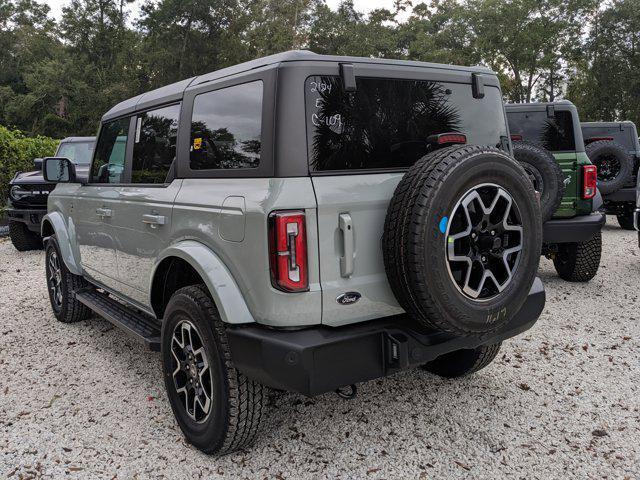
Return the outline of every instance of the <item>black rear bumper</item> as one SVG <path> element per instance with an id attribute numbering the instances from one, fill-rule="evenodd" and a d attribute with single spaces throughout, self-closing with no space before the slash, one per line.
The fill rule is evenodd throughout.
<path id="1" fill-rule="evenodd" d="M 635 204 L 636 200 L 636 187 L 624 187 L 613 193 L 607 195 L 603 195 L 604 200 L 608 202 L 631 202 Z"/>
<path id="2" fill-rule="evenodd" d="M 600 212 L 587 215 L 564 219 L 553 219 L 548 221 L 543 224 L 543 242 L 547 244 L 570 243 L 576 243 L 588 241 L 600 232 L 606 221 L 606 216 Z"/>
<path id="3" fill-rule="evenodd" d="M 227 332 L 234 365 L 248 377 L 274 388 L 298 392 L 307 395 L 315 395 L 334 390 L 339 387 L 382 377 L 406 368 L 423 364 L 448 352 L 496 343 L 519 334 L 533 326 L 545 306 L 545 292 L 541 280 L 536 278 L 525 304 L 506 326 L 492 334 L 479 336 L 459 337 L 437 332 L 429 332 L 421 330 L 405 316 L 392 317 L 336 328 L 321 326 L 295 331 L 276 330 L 254 325 L 230 328 Z"/>
<path id="4" fill-rule="evenodd" d="M 42 219 L 47 212 L 46 208 L 36 209 L 30 209 L 8 208 L 6 212 L 8 220 L 20 222 L 24 223 L 28 229 L 39 234 L 41 230 L 41 223 Z"/>

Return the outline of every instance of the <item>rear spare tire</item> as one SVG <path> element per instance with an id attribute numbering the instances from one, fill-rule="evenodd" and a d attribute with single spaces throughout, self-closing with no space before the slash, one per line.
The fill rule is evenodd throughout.
<path id="1" fill-rule="evenodd" d="M 393 291 L 402 307 L 413 317 L 425 326 L 460 335 L 492 332 L 504 325 L 520 308 L 527 297 L 538 267 L 542 240 L 540 211 L 532 184 L 521 166 L 504 152 L 493 147 L 459 146 L 447 148 L 428 154 L 410 168 L 397 187 L 387 212 L 383 237 L 383 253 L 386 272 Z"/>
<path id="2" fill-rule="evenodd" d="M 617 191 L 624 186 L 632 174 L 633 168 L 633 161 L 624 148 L 615 142 L 604 140 L 590 142 L 586 147 L 586 153 L 590 160 L 597 168 L 598 187 L 602 194 L 611 194 Z"/>
<path id="3" fill-rule="evenodd" d="M 565 192 L 565 185 L 563 181 L 563 174 L 561 169 L 552 153 L 545 149 L 537 145 L 526 142 L 513 142 L 513 153 L 515 158 L 523 167 L 533 184 L 535 190 L 541 193 L 541 213 L 543 222 L 551 219 L 553 215 L 560 205 Z"/>

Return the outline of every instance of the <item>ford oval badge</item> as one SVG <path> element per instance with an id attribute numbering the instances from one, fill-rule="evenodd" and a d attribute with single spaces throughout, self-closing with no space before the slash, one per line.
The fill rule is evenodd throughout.
<path id="1" fill-rule="evenodd" d="M 337 303 L 341 304 L 342 305 L 350 305 L 355 303 L 361 298 L 361 294 L 357 292 L 347 292 L 340 295 L 336 298 Z"/>

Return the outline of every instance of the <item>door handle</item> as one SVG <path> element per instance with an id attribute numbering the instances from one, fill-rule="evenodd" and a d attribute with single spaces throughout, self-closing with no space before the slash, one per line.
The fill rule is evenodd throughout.
<path id="1" fill-rule="evenodd" d="M 104 218 L 111 217 L 112 217 L 112 211 L 111 209 L 102 207 L 103 208 L 97 208 L 96 211 L 97 216 Z"/>
<path id="2" fill-rule="evenodd" d="M 342 277 L 350 277 L 354 271 L 354 255 L 355 251 L 354 238 L 354 234 L 351 215 L 347 213 L 343 213 L 339 215 L 339 227 L 342 234 L 344 255 L 340 259 L 340 268 Z"/>
<path id="3" fill-rule="evenodd" d="M 159 225 L 165 225 L 166 221 L 166 217 L 161 215 L 153 214 L 146 214 L 142 216 L 142 222 L 149 225 L 153 228 L 155 228 Z"/>

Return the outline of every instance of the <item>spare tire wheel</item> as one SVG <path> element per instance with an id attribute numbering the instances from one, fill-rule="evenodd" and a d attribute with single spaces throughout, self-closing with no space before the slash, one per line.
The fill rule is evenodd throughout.
<path id="1" fill-rule="evenodd" d="M 597 168 L 597 172 L 598 188 L 602 194 L 611 194 L 617 191 L 624 186 L 632 174 L 633 168 L 633 160 L 623 147 L 616 143 L 608 140 L 600 140 L 589 143 L 586 147 L 586 153 L 590 160 Z"/>
<path id="2" fill-rule="evenodd" d="M 387 276 L 398 301 L 408 314 L 427 327 L 459 335 L 480 334 L 494 331 L 502 326 L 519 310 L 526 299 L 535 277 L 540 257 L 542 234 L 540 211 L 532 184 L 521 166 L 504 152 L 493 147 L 471 146 L 454 146 L 429 153 L 411 167 L 397 187 L 387 212 L 383 237 L 383 255 Z"/>
<path id="3" fill-rule="evenodd" d="M 551 219 L 553 215 L 560 205 L 565 192 L 565 187 L 563 173 L 555 158 L 551 152 L 537 145 L 531 143 L 518 141 L 513 143 L 513 153 L 515 158 L 522 166 L 532 182 L 535 190 L 540 193 L 541 214 L 543 222 Z"/>

